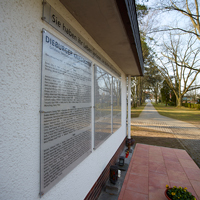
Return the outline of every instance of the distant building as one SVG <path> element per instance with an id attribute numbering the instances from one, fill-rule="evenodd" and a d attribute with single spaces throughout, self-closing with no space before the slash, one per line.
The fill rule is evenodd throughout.
<path id="1" fill-rule="evenodd" d="M 188 102 L 186 103 L 197 103 L 197 99 L 195 100 L 193 100 L 195 99 L 189 96 L 185 96 L 182 98 L 182 102 L 184 103 Z"/>

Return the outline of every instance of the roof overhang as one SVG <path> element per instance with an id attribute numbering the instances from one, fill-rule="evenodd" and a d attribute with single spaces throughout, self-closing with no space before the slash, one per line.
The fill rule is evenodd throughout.
<path id="1" fill-rule="evenodd" d="M 135 8 L 136 7 L 132 8 L 133 15 L 135 15 L 135 19 L 130 20 L 130 11 L 127 6 L 124 0 L 71 0 L 73 1 L 65 0 L 60 0 L 61 2 L 91 36 L 98 44 L 111 58 L 120 68 L 125 74 L 133 76 L 139 76 L 143 75 L 143 61 L 140 40 Z M 134 0 L 131 2 L 135 5 Z"/>

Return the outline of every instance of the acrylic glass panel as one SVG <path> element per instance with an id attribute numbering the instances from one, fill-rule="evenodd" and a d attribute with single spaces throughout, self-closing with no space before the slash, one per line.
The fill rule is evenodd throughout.
<path id="1" fill-rule="evenodd" d="M 112 76 L 107 72 L 97 66 L 95 66 L 95 76 L 94 80 L 95 92 L 95 127 L 94 144 L 95 148 L 96 148 L 111 135 L 111 94 L 112 80 Z"/>
<path id="2" fill-rule="evenodd" d="M 121 81 L 117 78 L 113 77 L 113 85 L 112 89 L 113 99 L 113 133 L 118 129 L 121 127 Z"/>
<path id="3" fill-rule="evenodd" d="M 40 194 L 41 196 L 47 192 L 90 154 L 92 146 L 91 143 L 91 100 L 92 76 L 91 61 L 57 38 L 45 30 L 43 30 L 42 70 L 41 95 L 41 175 Z"/>

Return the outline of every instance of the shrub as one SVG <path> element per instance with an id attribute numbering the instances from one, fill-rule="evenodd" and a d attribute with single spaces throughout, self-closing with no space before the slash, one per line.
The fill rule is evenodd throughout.
<path id="1" fill-rule="evenodd" d="M 175 106 L 177 105 L 173 102 L 168 102 L 168 105 L 171 106 Z"/>

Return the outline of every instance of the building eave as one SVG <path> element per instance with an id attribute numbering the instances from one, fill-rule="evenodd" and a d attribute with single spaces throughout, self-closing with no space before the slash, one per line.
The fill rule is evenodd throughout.
<path id="1" fill-rule="evenodd" d="M 76 0 L 71 1 L 65 0 L 60 0 L 61 2 L 76 19 L 98 44 L 110 57 L 119 67 L 125 74 L 133 76 L 143 76 L 143 61 L 137 20 L 135 7 L 135 3 L 133 0 L 129 1 L 115 0 L 82 0 L 84 1 Z"/>

